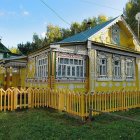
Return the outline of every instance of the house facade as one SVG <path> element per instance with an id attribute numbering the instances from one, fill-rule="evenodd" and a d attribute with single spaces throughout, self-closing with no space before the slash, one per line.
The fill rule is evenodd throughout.
<path id="1" fill-rule="evenodd" d="M 25 87 L 26 71 L 27 60 L 27 56 L 18 55 L 13 53 L 0 42 L 0 87 L 6 89 L 9 87 L 21 87 L 21 86 Z"/>
<path id="2" fill-rule="evenodd" d="M 24 68 L 24 74 L 21 74 L 22 80 L 23 85 L 27 87 L 46 87 L 54 89 L 69 89 L 74 91 L 83 92 L 109 91 L 120 90 L 134 90 L 139 89 L 140 83 L 140 44 L 137 38 L 133 32 L 127 24 L 122 16 L 120 16 L 111 20 L 82 32 L 46 47 L 28 55 L 27 60 L 27 64 Z"/>

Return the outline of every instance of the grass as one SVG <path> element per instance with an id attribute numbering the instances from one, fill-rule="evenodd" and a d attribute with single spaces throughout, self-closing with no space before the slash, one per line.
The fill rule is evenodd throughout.
<path id="1" fill-rule="evenodd" d="M 33 109 L 31 110 L 26 110 L 18 112 L 5 112 L 7 113 L 1 112 L 0 115 L 0 140 L 55 140 L 89 140 L 123 140 L 139 140 L 140 138 L 140 123 L 120 119 L 104 115 L 97 116 L 93 122 L 83 123 L 76 119 L 69 117 L 64 113 L 45 109 Z M 140 120 L 140 109 L 133 109 L 135 110 L 130 110 L 126 112 L 118 112 L 117 114 L 133 118 Z"/>

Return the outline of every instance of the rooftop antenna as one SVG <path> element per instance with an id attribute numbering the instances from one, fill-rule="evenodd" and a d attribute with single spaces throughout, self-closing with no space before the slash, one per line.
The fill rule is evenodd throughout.
<path id="1" fill-rule="evenodd" d="M 140 12 L 136 14 L 135 18 L 138 22 L 138 39 L 139 37 L 139 31 L 140 19 Z"/>

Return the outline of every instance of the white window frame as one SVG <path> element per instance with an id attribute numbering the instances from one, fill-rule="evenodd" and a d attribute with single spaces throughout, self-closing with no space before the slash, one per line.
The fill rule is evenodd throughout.
<path id="1" fill-rule="evenodd" d="M 100 58 L 99 61 L 99 77 L 103 77 L 107 76 L 107 58 Z M 103 63 L 104 61 L 104 65 Z"/>
<path id="2" fill-rule="evenodd" d="M 122 70 L 121 66 L 122 64 L 121 60 L 121 56 L 114 56 L 113 59 L 113 80 L 122 80 Z M 115 64 L 115 62 L 118 62 L 118 65 Z"/>
<path id="3" fill-rule="evenodd" d="M 58 64 L 57 73 L 57 78 L 69 78 L 69 79 L 71 78 L 76 79 L 74 78 L 79 79 L 85 78 L 85 70 L 84 68 L 85 64 L 85 60 L 81 58 L 72 58 L 62 57 L 58 57 L 58 61 L 56 62 L 58 62 L 57 66 Z M 64 76 L 63 73 L 63 68 L 65 69 L 64 72 Z M 70 69 L 69 71 L 67 70 Z M 73 72 L 74 69 L 74 74 Z M 79 71 L 78 69 L 79 67 Z"/>
<path id="4" fill-rule="evenodd" d="M 99 52 L 98 54 L 98 58 L 97 61 L 98 59 L 97 65 L 98 71 L 97 69 L 98 73 L 98 80 L 103 80 L 101 79 L 106 80 L 108 79 L 108 58 L 105 53 Z M 102 63 L 105 62 L 104 64 Z"/>
<path id="5" fill-rule="evenodd" d="M 135 66 L 134 61 L 135 63 L 134 59 L 129 58 L 131 59 L 126 59 L 126 69 L 125 67 L 126 75 L 126 80 L 134 80 L 135 76 Z M 129 65 L 128 66 L 128 64 L 129 64 Z"/>
<path id="6" fill-rule="evenodd" d="M 42 57 L 44 58 L 37 58 L 36 61 L 36 77 L 39 78 L 44 78 L 48 77 L 48 58 L 46 57 Z"/>

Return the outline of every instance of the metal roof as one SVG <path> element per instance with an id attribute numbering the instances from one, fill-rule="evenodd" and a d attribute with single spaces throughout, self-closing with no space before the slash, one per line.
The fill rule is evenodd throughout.
<path id="1" fill-rule="evenodd" d="M 0 52 L 6 52 L 10 53 L 10 50 L 8 49 L 0 42 Z"/>
<path id="2" fill-rule="evenodd" d="M 112 22 L 117 18 L 119 18 L 117 17 L 115 18 L 114 18 L 108 21 L 98 25 L 92 28 L 86 30 L 80 33 L 74 35 L 63 40 L 59 42 L 57 42 L 58 44 L 61 43 L 59 44 L 63 43 L 61 44 L 65 43 L 80 42 L 86 42 L 90 36 L 94 35 L 96 33 L 105 27 Z"/>

